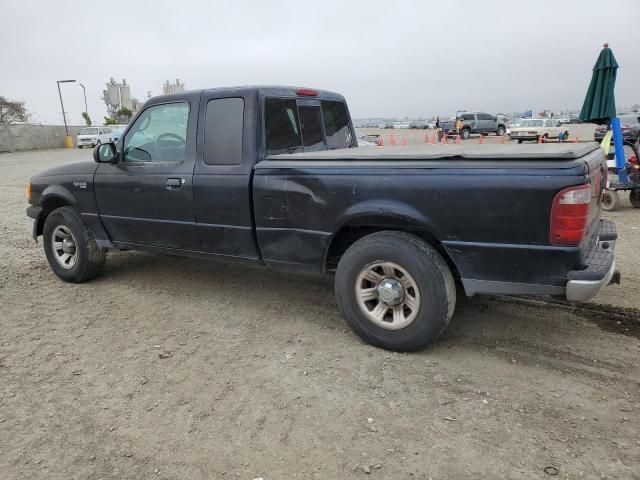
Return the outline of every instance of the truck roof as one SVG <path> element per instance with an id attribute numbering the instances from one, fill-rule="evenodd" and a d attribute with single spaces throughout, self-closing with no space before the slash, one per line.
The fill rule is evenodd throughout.
<path id="1" fill-rule="evenodd" d="M 199 96 L 204 92 L 215 91 L 230 95 L 243 95 L 256 92 L 262 96 L 304 97 L 312 99 L 315 98 L 325 100 L 345 101 L 344 96 L 335 92 L 313 88 L 290 86 L 264 85 L 244 86 L 217 87 L 208 89 L 191 90 L 184 92 L 168 95 L 154 96 L 146 102 L 151 103 L 160 103 L 180 99 L 186 99 Z M 298 93 L 301 89 L 309 91 L 315 91 L 317 95 L 306 95 Z"/>
<path id="2" fill-rule="evenodd" d="M 286 154 L 268 155 L 268 160 L 420 160 L 434 160 L 450 158 L 475 159 L 527 159 L 553 160 L 558 159 L 566 160 L 582 158 L 600 147 L 596 142 L 582 143 L 538 144 L 527 145 L 523 144 L 486 144 L 482 146 L 474 145 L 434 145 L 404 146 L 383 148 L 379 147 L 364 147 Z"/>

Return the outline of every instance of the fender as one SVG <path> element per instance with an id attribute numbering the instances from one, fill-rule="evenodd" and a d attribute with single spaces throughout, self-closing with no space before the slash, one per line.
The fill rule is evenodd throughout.
<path id="1" fill-rule="evenodd" d="M 67 203 L 73 206 L 77 206 L 77 200 L 73 194 L 66 188 L 58 184 L 54 184 L 56 185 L 51 185 L 45 188 L 40 199 L 40 203 L 43 207 L 48 200 L 55 197 L 59 198 L 63 200 Z"/>
<path id="2" fill-rule="evenodd" d="M 351 205 L 343 214 L 338 217 L 337 227 L 333 233 L 333 236 L 347 225 L 359 226 L 396 226 L 413 228 L 429 232 L 439 240 L 441 236 L 431 219 L 427 217 L 410 205 L 400 201 L 385 199 L 370 199 Z"/>
<path id="3" fill-rule="evenodd" d="M 45 188 L 40 198 L 40 205 L 43 207 L 37 219 L 36 235 L 41 235 L 46 217 L 51 210 L 47 208 L 47 203 L 54 201 L 56 206 L 63 202 L 79 210 L 77 200 L 73 193 L 63 186 L 56 184 Z M 102 224 L 97 213 L 89 213 L 80 211 L 80 215 L 87 226 L 92 233 L 97 243 L 100 248 L 114 248 L 111 241 Z"/>

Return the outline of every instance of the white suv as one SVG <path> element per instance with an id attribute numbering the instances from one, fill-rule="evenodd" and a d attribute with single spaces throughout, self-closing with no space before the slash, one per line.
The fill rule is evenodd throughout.
<path id="1" fill-rule="evenodd" d="M 77 136 L 77 147 L 82 148 L 86 146 L 94 147 L 99 144 L 112 141 L 112 132 L 111 128 L 105 127 L 84 127 L 86 128 L 81 128 Z"/>

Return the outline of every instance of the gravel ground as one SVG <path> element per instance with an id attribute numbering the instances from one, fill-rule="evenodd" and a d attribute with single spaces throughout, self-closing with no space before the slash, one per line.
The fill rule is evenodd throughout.
<path id="1" fill-rule="evenodd" d="M 436 345 L 416 354 L 394 354 L 365 345 L 348 330 L 337 312 L 330 278 L 277 273 L 265 269 L 132 252 L 109 253 L 104 275 L 85 285 L 61 283 L 49 270 L 41 246 L 29 239 L 24 227 L 24 183 L 31 174 L 54 164 L 90 156 L 90 152 L 62 150 L 0 155 L 0 423 L 0 477 L 10 479 L 292 479 L 382 478 L 386 479 L 531 478 L 640 479 L 640 334 L 636 288 L 639 278 L 640 212 L 627 206 L 613 215 L 621 234 L 617 249 L 624 285 L 610 288 L 593 303 L 576 309 L 563 305 L 484 298 L 462 299 L 449 329 Z"/>

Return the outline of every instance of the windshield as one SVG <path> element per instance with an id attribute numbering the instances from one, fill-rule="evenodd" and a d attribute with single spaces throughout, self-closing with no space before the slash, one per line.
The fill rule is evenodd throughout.
<path id="1" fill-rule="evenodd" d="M 98 129 L 96 128 L 81 128 L 79 132 L 80 135 L 94 135 L 98 133 Z"/>
<path id="2" fill-rule="evenodd" d="M 528 128 L 533 127 L 542 127 L 543 125 L 543 120 L 524 120 L 520 122 L 520 127 Z"/>

